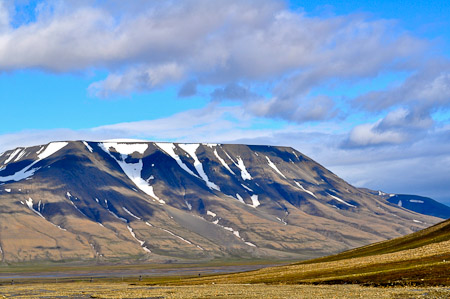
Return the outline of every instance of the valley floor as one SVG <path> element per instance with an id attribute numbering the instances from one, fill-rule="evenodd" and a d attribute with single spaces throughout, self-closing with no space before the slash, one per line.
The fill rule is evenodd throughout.
<path id="1" fill-rule="evenodd" d="M 86 282 L 81 282 L 33 284 L 0 285 L 0 298 L 129 298 L 233 298 L 450 298 L 450 288 L 435 288 L 403 287 L 385 288 L 365 287 L 357 285 L 272 285 L 258 284 L 252 285 L 242 284 L 219 285 L 215 284 L 188 286 L 170 286 L 148 285 L 144 282 Z"/>

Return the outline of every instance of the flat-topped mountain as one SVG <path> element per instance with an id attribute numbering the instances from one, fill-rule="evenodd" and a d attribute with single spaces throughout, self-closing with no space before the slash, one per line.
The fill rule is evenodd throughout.
<path id="1" fill-rule="evenodd" d="M 131 260 L 162 261 L 243 258 L 303 259 L 323 256 L 374 242 L 404 235 L 427 227 L 443 219 L 410 211 L 369 190 L 355 188 L 303 154 L 289 147 L 219 144 L 189 144 L 125 141 L 92 142 L 70 141 L 11 150 L 0 154 L 0 257 L 3 262 L 39 260 L 95 260 L 102 261 Z"/>

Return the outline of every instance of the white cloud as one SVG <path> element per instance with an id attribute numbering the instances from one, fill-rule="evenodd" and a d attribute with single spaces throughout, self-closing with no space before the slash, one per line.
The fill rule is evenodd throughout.
<path id="1" fill-rule="evenodd" d="M 183 77 L 183 69 L 175 63 L 170 63 L 165 65 L 159 65 L 153 68 L 132 69 L 122 74 L 110 74 L 105 80 L 93 83 L 89 87 L 89 92 L 94 95 L 102 98 L 106 98 L 116 94 L 127 94 L 135 91 L 150 90 L 161 86 L 167 83 L 179 80 Z"/>
<path id="2" fill-rule="evenodd" d="M 94 95 L 104 97 L 151 90 L 175 83 L 179 86 L 186 82 L 196 82 L 196 88 L 189 91 L 188 95 L 202 87 L 225 91 L 230 86 L 244 86 L 251 95 L 264 94 L 250 99 L 267 109 L 252 109 L 260 116 L 298 122 L 322 120 L 335 116 L 334 111 L 326 111 L 326 106 L 333 108 L 335 99 L 316 92 L 340 81 L 357 81 L 363 78 L 372 78 L 385 71 L 412 70 L 419 64 L 415 58 L 423 52 L 428 43 L 406 34 L 392 21 L 370 19 L 363 15 L 351 15 L 322 18 L 309 16 L 303 12 L 289 10 L 286 2 L 279 0 L 193 0 L 175 1 L 139 1 L 124 5 L 117 1 L 108 2 L 72 1 L 50 1 L 36 9 L 35 20 L 19 24 L 16 28 L 0 33 L 0 70 L 38 69 L 55 72 L 73 72 L 99 70 L 108 72 L 106 78 L 90 85 L 89 92 Z M 293 112 L 282 111 L 281 107 L 293 107 Z M 8 2 L 10 7 L 14 7 L 14 2 Z M 272 101 L 260 101 L 269 97 Z"/>
<path id="3" fill-rule="evenodd" d="M 1 33 L 9 29 L 10 17 L 9 12 L 4 0 L 0 0 L 0 33 Z"/>
<path id="4" fill-rule="evenodd" d="M 360 105 L 366 109 L 373 111 L 382 111 L 400 105 L 406 106 L 410 109 L 420 110 L 424 113 L 429 113 L 438 109 L 446 109 L 450 108 L 450 62 L 445 60 L 440 59 L 430 63 L 409 77 L 403 82 L 397 86 L 392 87 L 385 90 L 377 91 L 373 91 L 358 97 L 354 100 L 356 105 Z"/>
<path id="5" fill-rule="evenodd" d="M 378 124 L 364 124 L 356 126 L 350 133 L 349 138 L 349 144 L 352 146 L 368 146 L 386 144 L 398 144 L 402 143 L 406 141 L 406 137 L 399 132 L 391 131 L 379 131 L 376 129 Z"/>

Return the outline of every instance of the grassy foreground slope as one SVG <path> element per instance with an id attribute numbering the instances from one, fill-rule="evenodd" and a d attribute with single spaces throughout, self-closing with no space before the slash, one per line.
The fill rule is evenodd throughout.
<path id="1" fill-rule="evenodd" d="M 450 285 L 450 219 L 424 230 L 399 238 L 374 244 L 348 251 L 335 255 L 285 266 L 267 268 L 255 271 L 235 274 L 213 276 L 182 281 L 184 284 L 231 283 L 305 284 L 325 284 L 354 283 L 377 286 L 394 285 L 422 285 L 426 286 L 439 285 Z"/>

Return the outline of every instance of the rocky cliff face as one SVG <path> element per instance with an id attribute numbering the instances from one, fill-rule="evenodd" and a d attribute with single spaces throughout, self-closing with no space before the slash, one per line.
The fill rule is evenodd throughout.
<path id="1" fill-rule="evenodd" d="M 136 260 L 161 261 L 187 259 L 204 260 L 219 258 L 308 258 L 321 256 L 417 231 L 437 222 L 441 219 L 409 211 L 368 190 L 355 188 L 298 151 L 287 147 L 213 144 L 187 144 L 140 142 L 74 142 L 55 142 L 45 145 L 11 150 L 0 155 L 0 258 L 5 262 L 36 260 Z"/>

